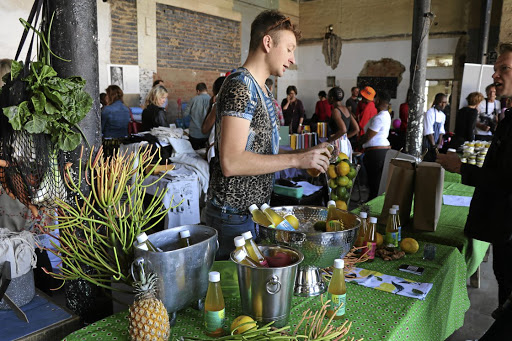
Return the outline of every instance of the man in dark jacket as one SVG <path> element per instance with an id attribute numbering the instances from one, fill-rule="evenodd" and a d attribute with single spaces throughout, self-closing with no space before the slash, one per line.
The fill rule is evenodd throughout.
<path id="1" fill-rule="evenodd" d="M 460 173 L 464 184 L 475 186 L 475 190 L 471 204 L 465 228 L 465 234 L 469 237 L 493 243 L 493 269 L 498 282 L 500 307 L 503 305 L 512 291 L 512 268 L 509 263 L 512 258 L 512 221 L 509 216 L 512 210 L 512 111 L 508 109 L 502 122 L 498 125 L 482 168 L 467 164 L 462 164 L 456 153 L 439 154 L 437 161 L 447 170 Z M 512 43 L 505 43 L 500 45 L 499 50 L 500 55 L 495 64 L 493 78 L 498 96 L 512 96 Z"/>

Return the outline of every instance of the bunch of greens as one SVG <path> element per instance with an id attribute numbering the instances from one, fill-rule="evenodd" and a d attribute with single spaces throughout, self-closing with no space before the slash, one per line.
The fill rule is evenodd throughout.
<path id="1" fill-rule="evenodd" d="M 84 91 L 85 80 L 80 77 L 60 78 L 50 64 L 50 54 L 62 59 L 51 52 L 49 46 L 50 28 L 47 37 L 24 20 L 20 19 L 26 30 L 32 29 L 38 35 L 41 42 L 39 60 L 31 63 L 28 76 L 20 79 L 26 83 L 28 99 L 15 106 L 3 108 L 3 112 L 8 118 L 14 130 L 24 130 L 33 134 L 44 133 L 50 135 L 53 144 L 63 151 L 72 151 L 80 144 L 82 135 L 78 124 L 92 108 L 92 97 Z M 11 81 L 19 77 L 24 67 L 22 62 L 13 61 L 11 68 Z"/>

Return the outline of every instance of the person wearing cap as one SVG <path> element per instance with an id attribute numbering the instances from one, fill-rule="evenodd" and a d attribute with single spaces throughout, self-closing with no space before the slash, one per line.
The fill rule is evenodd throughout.
<path id="1" fill-rule="evenodd" d="M 463 184 L 474 186 L 475 190 L 471 202 L 464 232 L 467 237 L 492 243 L 493 261 L 493 270 L 498 283 L 498 295 L 499 307 L 491 315 L 497 319 L 494 326 L 479 340 L 503 340 L 510 339 L 510 322 L 512 318 L 512 268 L 509 263 L 512 258 L 512 221 L 510 215 L 512 211 L 512 110 L 506 110 L 504 119 L 498 124 L 487 153 L 482 167 L 462 162 L 456 153 L 439 154 L 436 161 L 449 171 L 461 174 Z M 512 96 L 512 43 L 502 43 L 499 47 L 499 55 L 494 65 L 494 74 L 492 75 L 498 96 Z"/>
<path id="2" fill-rule="evenodd" d="M 365 134 L 358 139 L 357 147 L 363 146 L 365 155 L 363 161 L 368 177 L 369 194 L 368 201 L 377 196 L 383 169 L 387 151 L 390 149 L 390 143 L 388 139 L 391 122 L 391 116 L 388 110 L 388 106 L 391 98 L 387 92 L 383 91 L 379 91 L 376 97 L 375 104 L 380 113 L 371 118 L 365 127 Z"/>
<path id="3" fill-rule="evenodd" d="M 359 124 L 360 130 L 359 134 L 362 136 L 365 132 L 365 127 L 372 117 L 373 118 L 378 113 L 373 101 L 376 93 L 374 89 L 369 86 L 367 86 L 361 90 L 360 94 L 362 98 L 358 105 L 357 112 L 357 116 Z"/>
<path id="4" fill-rule="evenodd" d="M 434 102 L 432 106 L 425 114 L 424 120 L 423 143 L 423 151 L 428 151 L 424 158 L 424 161 L 435 161 L 437 152 L 437 150 L 442 148 L 443 144 L 443 137 L 445 133 L 444 125 L 445 125 L 446 116 L 443 111 L 447 103 L 447 96 L 443 93 L 437 93 L 434 99 Z"/>

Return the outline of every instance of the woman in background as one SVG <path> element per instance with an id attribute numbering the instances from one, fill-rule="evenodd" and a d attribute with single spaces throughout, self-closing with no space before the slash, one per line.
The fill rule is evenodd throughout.
<path id="1" fill-rule="evenodd" d="M 348 108 L 342 104 L 344 93 L 340 87 L 331 88 L 327 96 L 328 101 L 332 106 L 331 116 L 328 124 L 329 130 L 329 137 L 328 141 L 334 145 L 338 151 L 346 154 L 350 159 L 352 152 L 352 147 L 348 139 L 359 134 L 359 127 L 354 117 L 350 112 Z"/>
<path id="2" fill-rule="evenodd" d="M 101 114 L 101 121 L 103 137 L 106 138 L 120 138 L 128 136 L 128 125 L 130 121 L 130 111 L 123 101 L 123 92 L 119 86 L 115 85 L 111 85 L 106 89 L 107 99 L 107 105 L 103 110 Z"/>
<path id="3" fill-rule="evenodd" d="M 484 100 L 483 94 L 479 92 L 471 92 L 467 97 L 468 105 L 458 110 L 456 117 L 455 134 L 454 138 L 452 140 L 450 147 L 456 149 L 460 147 L 465 141 L 473 141 L 475 138 L 475 134 L 474 134 L 478 112 L 477 108 L 480 102 Z"/>
<path id="4" fill-rule="evenodd" d="M 327 99 L 327 95 L 325 91 L 321 91 L 318 93 L 319 101 L 317 101 L 315 109 L 315 113 L 319 122 L 323 122 L 328 121 L 331 117 L 331 105 L 329 101 Z"/>
<path id="5" fill-rule="evenodd" d="M 164 86 L 160 85 L 155 85 L 150 91 L 146 99 L 145 104 L 145 108 L 142 113 L 142 123 L 143 131 L 148 131 L 155 127 L 165 126 L 167 127 L 165 108 L 167 106 L 168 98 L 168 91 Z"/>
<path id="6" fill-rule="evenodd" d="M 282 102 L 281 106 L 282 108 L 285 121 L 285 125 L 290 126 L 290 133 L 301 133 L 303 128 L 302 126 L 305 114 L 304 108 L 302 102 L 295 96 L 298 94 L 297 89 L 294 85 L 289 85 L 286 90 L 287 96 Z"/>

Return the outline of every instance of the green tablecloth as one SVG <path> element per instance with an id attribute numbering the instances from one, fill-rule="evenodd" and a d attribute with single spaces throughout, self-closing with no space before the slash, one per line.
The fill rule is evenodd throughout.
<path id="1" fill-rule="evenodd" d="M 430 232 L 415 230 L 407 227 L 403 228 L 403 236 L 408 237 L 412 237 L 418 240 L 427 241 L 457 247 L 465 258 L 468 278 L 474 274 L 484 257 L 489 246 L 489 243 L 469 238 L 464 235 L 464 228 L 469 209 L 468 207 L 463 207 L 449 206 L 443 204 L 438 224 L 435 232 Z M 468 196 L 472 196 L 474 191 L 474 187 L 467 186 L 460 183 L 449 182 L 445 182 L 444 187 L 443 194 L 447 195 Z M 385 193 L 368 202 L 372 216 L 380 216 L 384 203 Z M 385 227 L 379 226 L 379 231 L 383 232 Z M 413 206 L 411 209 L 411 216 L 413 216 Z"/>
<path id="2" fill-rule="evenodd" d="M 403 259 L 391 262 L 385 262 L 379 259 L 372 263 L 359 264 L 361 267 L 412 280 L 433 283 L 433 287 L 424 301 L 392 294 L 351 283 L 347 284 L 348 300 L 346 317 L 353 323 L 349 334 L 356 338 L 363 338 L 367 340 L 443 340 L 463 325 L 465 312 L 469 307 L 466 285 L 466 267 L 463 257 L 456 248 L 437 244 L 437 255 L 434 261 L 422 261 L 423 242 L 419 251 L 416 255 L 408 255 Z M 128 340 L 126 310 L 88 326 L 68 336 L 65 341 L 90 340 Z M 176 324 L 172 329 L 170 340 L 177 340 L 182 336 L 191 336 L 200 337 L 206 340 L 210 339 L 203 334 L 202 313 L 191 308 L 179 312 Z M 320 297 L 305 298 L 293 297 L 290 324 L 293 328 L 299 322 L 303 312 L 307 309 L 319 309 L 321 304 Z M 230 286 L 231 292 L 225 297 L 226 305 L 226 330 L 235 317 L 241 314 L 237 289 Z M 405 263 L 425 267 L 424 275 L 419 276 L 398 271 L 398 266 Z M 215 266 L 218 270 L 220 264 L 232 274 L 234 263 L 218 262 Z M 231 276 L 226 274 L 225 270 L 221 270 L 222 278 Z M 334 325 L 339 325 L 343 321 L 335 321 Z"/>
<path id="3" fill-rule="evenodd" d="M 461 183 L 461 175 L 457 173 L 453 173 L 451 172 L 445 171 L 444 181 L 447 182 Z"/>

